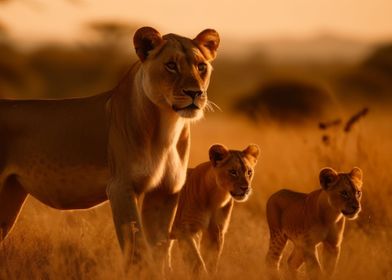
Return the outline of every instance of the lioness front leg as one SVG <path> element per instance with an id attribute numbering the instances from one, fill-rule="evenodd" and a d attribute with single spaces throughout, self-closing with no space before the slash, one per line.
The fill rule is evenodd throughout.
<path id="1" fill-rule="evenodd" d="M 154 260 L 158 266 L 160 266 L 164 271 L 165 265 L 169 266 L 168 261 L 168 251 L 170 246 L 169 233 L 174 217 L 178 199 L 178 193 L 171 193 L 165 189 L 160 187 L 146 194 L 143 201 L 142 212 L 142 219 L 147 239 L 152 249 L 152 253 L 154 254 Z"/>
<path id="2" fill-rule="evenodd" d="M 108 185 L 107 192 L 110 203 L 117 236 L 121 248 L 125 256 L 126 264 L 137 264 L 143 261 L 150 263 L 151 260 L 149 248 L 147 244 L 143 230 L 138 208 L 138 198 L 132 187 L 123 183 L 116 183 L 118 182 Z"/>

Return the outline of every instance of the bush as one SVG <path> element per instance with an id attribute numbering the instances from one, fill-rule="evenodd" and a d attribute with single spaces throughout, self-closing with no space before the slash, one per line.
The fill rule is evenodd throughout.
<path id="1" fill-rule="evenodd" d="M 320 85 L 312 82 L 286 79 L 288 80 L 281 80 L 271 81 L 265 84 L 258 89 L 251 95 L 240 99 L 233 108 L 238 111 L 246 115 L 253 120 L 257 121 L 265 116 L 282 122 L 301 122 L 309 120 L 318 119 L 324 116 L 327 108 L 333 104 L 331 94 L 324 88 Z"/>

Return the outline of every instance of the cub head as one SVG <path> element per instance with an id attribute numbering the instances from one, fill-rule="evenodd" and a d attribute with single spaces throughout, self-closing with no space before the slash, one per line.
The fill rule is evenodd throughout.
<path id="1" fill-rule="evenodd" d="M 207 89 L 209 85 L 212 69 L 211 62 L 215 59 L 220 40 L 218 33 L 215 30 L 207 29 L 203 31 L 193 39 L 186 38 L 173 34 L 169 34 L 161 36 L 159 32 L 150 27 L 143 27 L 136 31 L 133 40 L 136 52 L 141 62 L 142 71 L 141 75 L 143 91 L 152 102 L 161 108 L 175 112 L 183 118 L 198 119 L 203 116 L 203 110 L 206 106 L 207 102 Z"/>
<path id="2" fill-rule="evenodd" d="M 319 176 L 321 187 L 327 192 L 330 205 L 336 209 L 340 212 L 346 217 L 350 219 L 356 219 L 361 209 L 362 185 L 362 171 L 358 167 L 354 167 L 351 172 L 347 173 L 338 173 L 331 168 L 326 168 L 322 169 Z"/>
<path id="3" fill-rule="evenodd" d="M 253 178 L 255 165 L 256 165 L 259 154 L 259 149 L 257 145 L 252 144 L 242 151 L 228 150 L 224 145 L 216 144 L 209 149 L 209 156 L 215 175 L 216 180 L 219 187 L 224 189 L 229 192 L 232 197 L 237 201 L 246 201 L 252 191 L 251 182 Z"/>

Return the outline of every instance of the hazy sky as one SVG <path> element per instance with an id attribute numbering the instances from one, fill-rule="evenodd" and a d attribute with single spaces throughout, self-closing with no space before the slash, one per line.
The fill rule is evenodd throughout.
<path id="1" fill-rule="evenodd" d="M 193 36 L 206 27 L 214 28 L 227 38 L 248 39 L 263 39 L 289 37 L 294 38 L 308 37 L 321 33 L 330 33 L 368 40 L 376 40 L 392 38 L 392 0 L 242 0 L 233 1 L 213 0 L 154 0 L 140 0 L 136 1 L 128 0 L 15 0 L 7 4 L 0 5 L 0 22 L 7 26 L 13 36 L 19 39 L 32 40 L 67 40 L 84 36 L 80 25 L 84 22 L 95 20 L 116 20 L 143 25 L 150 25 L 157 28 L 163 33 L 173 32 L 188 36 Z"/>

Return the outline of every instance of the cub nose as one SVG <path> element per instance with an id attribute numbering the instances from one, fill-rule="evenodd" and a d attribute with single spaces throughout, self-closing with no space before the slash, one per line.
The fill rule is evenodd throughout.
<path id="1" fill-rule="evenodd" d="M 200 90 L 187 90 L 183 89 L 184 94 L 192 98 L 193 99 L 194 99 L 199 96 L 201 96 L 203 92 Z"/>
<path id="2" fill-rule="evenodd" d="M 358 212 L 358 211 L 360 208 L 360 206 L 356 204 L 352 204 L 348 206 L 352 213 Z"/>
<path id="3" fill-rule="evenodd" d="M 351 208 L 354 210 L 352 211 L 357 211 L 359 208 L 360 207 L 356 205 L 352 205 Z"/>
<path id="4" fill-rule="evenodd" d="M 242 186 L 240 188 L 242 191 L 246 191 L 250 188 L 247 186 Z"/>

